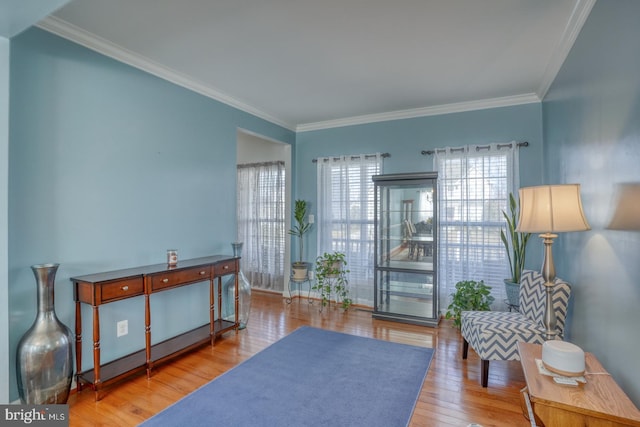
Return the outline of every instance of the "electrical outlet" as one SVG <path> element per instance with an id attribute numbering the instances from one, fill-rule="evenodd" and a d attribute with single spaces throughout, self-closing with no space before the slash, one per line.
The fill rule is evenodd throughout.
<path id="1" fill-rule="evenodd" d="M 128 334 L 128 320 L 123 320 L 118 322 L 117 323 L 117 337 L 119 337 L 124 336 Z"/>
<path id="2" fill-rule="evenodd" d="M 309 224 L 313 224 L 315 220 L 314 216 L 313 214 L 309 214 L 308 216 L 308 220 Z"/>

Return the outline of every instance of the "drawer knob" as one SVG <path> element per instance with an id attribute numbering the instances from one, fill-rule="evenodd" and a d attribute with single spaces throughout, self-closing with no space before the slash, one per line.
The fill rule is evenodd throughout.
<path id="1" fill-rule="evenodd" d="M 229 268 L 228 264 L 227 266 L 226 264 L 223 268 L 223 269 L 228 270 Z"/>
<path id="2" fill-rule="evenodd" d="M 127 285 L 124 286 L 123 285 L 121 289 L 124 291 L 127 291 L 129 288 L 129 286 Z"/>
<path id="3" fill-rule="evenodd" d="M 168 280 L 170 279 L 166 278 L 162 280 L 163 283 L 167 283 L 170 281 Z"/>
<path id="4" fill-rule="evenodd" d="M 203 275 L 207 274 L 206 273 L 205 271 L 202 271 L 198 274 Z"/>

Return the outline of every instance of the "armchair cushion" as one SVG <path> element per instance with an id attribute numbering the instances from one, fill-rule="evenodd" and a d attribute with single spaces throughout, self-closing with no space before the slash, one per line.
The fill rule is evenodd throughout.
<path id="1" fill-rule="evenodd" d="M 484 360 L 519 360 L 519 355 L 517 349 L 517 341 L 540 344 L 544 343 L 545 327 L 516 312 L 467 311 L 462 313 L 462 326 L 461 331 L 463 336 L 480 357 Z"/>

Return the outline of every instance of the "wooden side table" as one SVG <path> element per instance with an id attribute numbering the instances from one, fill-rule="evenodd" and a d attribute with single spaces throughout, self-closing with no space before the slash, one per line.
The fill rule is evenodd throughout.
<path id="1" fill-rule="evenodd" d="M 587 383 L 575 387 L 557 384 L 553 381 L 552 377 L 540 374 L 534 359 L 541 359 L 542 345 L 519 342 L 518 347 L 529 396 L 535 416 L 547 427 L 560 426 L 588 426 L 593 427 L 640 426 L 640 412 L 623 391 L 606 371 L 593 354 L 585 352 L 586 376 Z"/>

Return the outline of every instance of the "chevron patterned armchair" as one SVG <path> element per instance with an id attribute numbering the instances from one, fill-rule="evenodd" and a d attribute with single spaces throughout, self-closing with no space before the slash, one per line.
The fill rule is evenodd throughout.
<path id="1" fill-rule="evenodd" d="M 545 341 L 545 327 L 543 322 L 545 309 L 546 299 L 544 280 L 540 272 L 527 270 L 522 273 L 519 297 L 519 312 L 471 311 L 464 311 L 461 315 L 461 332 L 463 339 L 463 359 L 467 359 L 469 344 L 473 348 L 481 359 L 481 382 L 483 387 L 487 387 L 488 382 L 489 360 L 520 360 L 516 345 L 518 341 L 541 344 Z M 567 310 L 571 289 L 570 285 L 560 279 L 556 278 L 553 293 L 553 305 L 557 318 L 557 334 L 555 339 L 562 340 Z"/>

